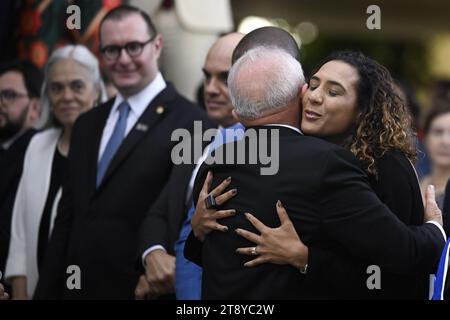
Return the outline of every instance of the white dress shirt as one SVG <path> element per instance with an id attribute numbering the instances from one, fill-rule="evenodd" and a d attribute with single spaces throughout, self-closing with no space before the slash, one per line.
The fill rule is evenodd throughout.
<path id="1" fill-rule="evenodd" d="M 125 132 L 125 137 L 126 137 L 152 100 L 162 91 L 166 88 L 166 84 L 160 72 L 158 73 L 154 80 L 142 90 L 138 93 L 128 98 L 127 101 L 130 107 L 130 111 L 127 120 L 127 124 Z M 119 117 L 119 112 L 118 108 L 119 104 L 125 100 L 123 96 L 119 92 L 116 97 L 105 125 L 102 136 L 98 157 L 99 162 L 106 148 L 106 146 L 112 134 Z"/>

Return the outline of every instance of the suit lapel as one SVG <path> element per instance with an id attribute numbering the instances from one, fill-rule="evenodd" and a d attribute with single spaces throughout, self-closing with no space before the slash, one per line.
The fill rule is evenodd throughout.
<path id="1" fill-rule="evenodd" d="M 123 141 L 113 158 L 98 189 L 99 191 L 130 153 L 142 139 L 142 138 L 146 136 L 157 123 L 162 118 L 167 115 L 171 108 L 167 103 L 175 96 L 175 91 L 173 87 L 168 84 L 166 88 L 149 104 L 144 112 L 126 137 Z"/>

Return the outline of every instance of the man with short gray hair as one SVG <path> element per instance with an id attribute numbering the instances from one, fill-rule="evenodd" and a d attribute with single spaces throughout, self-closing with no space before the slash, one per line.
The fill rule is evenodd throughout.
<path id="1" fill-rule="evenodd" d="M 281 108 L 287 107 L 293 102 L 298 106 L 299 91 L 305 82 L 301 64 L 285 51 L 278 48 L 262 47 L 258 47 L 249 51 L 235 63 L 229 74 L 229 86 L 232 103 L 235 108 L 235 112 L 241 119 L 250 120 L 254 120 L 262 117 L 266 113 Z M 254 79 L 260 77 L 264 77 L 264 81 L 254 81 Z"/>
<path id="2" fill-rule="evenodd" d="M 431 272 L 445 242 L 439 227 L 432 223 L 410 229 L 401 223 L 380 201 L 370 187 L 366 175 L 351 152 L 341 147 L 313 137 L 303 136 L 299 129 L 300 107 L 303 81 L 301 68 L 293 57 L 277 49 L 266 47 L 258 47 L 247 52 L 237 61 L 230 71 L 228 83 L 236 115 L 248 131 L 255 131 L 259 148 L 264 134 L 279 136 L 278 141 L 266 140 L 265 149 L 279 152 L 279 171 L 273 175 L 261 175 L 261 163 L 204 164 L 199 170 L 194 188 L 194 200 L 197 201 L 208 171 L 213 173 L 212 189 L 229 176 L 233 178 L 229 188 L 238 188 L 238 194 L 219 209 L 236 209 L 236 215 L 222 220 L 222 224 L 230 230 L 245 229 L 256 232 L 244 213 L 251 212 L 267 227 L 276 228 L 280 223 L 275 211 L 275 206 L 285 207 L 297 232 L 307 246 L 325 249 L 338 254 L 343 253 L 372 261 L 397 272 Z M 312 269 L 305 274 L 307 261 L 300 259 L 294 265 L 263 264 L 254 268 L 245 268 L 243 264 L 249 260 L 237 253 L 236 248 L 250 249 L 254 244 L 233 232 L 212 232 L 204 237 L 202 251 L 203 279 L 203 299 L 306 299 L 326 297 L 327 283 L 317 275 L 317 271 Z M 192 232 L 186 243 L 185 254 L 187 258 L 198 257 L 198 246 Z M 235 143 L 235 150 L 247 150 L 255 141 L 244 139 Z M 300 257 L 305 257 L 308 247 L 294 248 Z M 441 216 L 437 215 L 430 218 L 437 223 L 442 224 Z M 254 246 L 251 254 L 258 254 Z M 293 82 L 286 86 L 286 81 Z"/>

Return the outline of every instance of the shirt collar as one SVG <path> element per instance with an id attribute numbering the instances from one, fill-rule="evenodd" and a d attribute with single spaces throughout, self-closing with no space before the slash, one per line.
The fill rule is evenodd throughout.
<path id="1" fill-rule="evenodd" d="M 289 125 L 283 124 L 267 124 L 263 126 L 278 126 L 287 128 L 295 131 L 302 135 L 303 135 L 303 133 L 300 129 Z"/>
<path id="2" fill-rule="evenodd" d="M 224 127 L 221 125 L 218 126 L 218 130 L 227 129 L 232 130 L 241 129 L 245 129 L 245 127 L 239 122 L 237 122 L 227 127 Z"/>
<path id="3" fill-rule="evenodd" d="M 167 87 L 166 83 L 161 73 L 159 71 L 154 80 L 138 93 L 129 97 L 126 99 L 130 107 L 131 111 L 138 116 L 140 116 L 154 98 L 162 91 Z M 119 104 L 125 100 L 123 96 L 118 92 L 113 106 L 111 112 L 115 112 L 118 108 Z"/>

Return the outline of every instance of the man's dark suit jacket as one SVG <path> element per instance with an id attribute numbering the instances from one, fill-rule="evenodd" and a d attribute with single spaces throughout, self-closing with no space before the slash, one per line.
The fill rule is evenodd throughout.
<path id="1" fill-rule="evenodd" d="M 317 258 L 313 252 L 309 255 L 310 267 L 306 275 L 301 274 L 297 269 L 289 265 L 264 264 L 253 268 L 246 268 L 242 265 L 253 257 L 236 254 L 235 248 L 255 245 L 232 232 L 238 227 L 257 232 L 244 216 L 243 212 L 251 212 L 267 226 L 276 227 L 280 224 L 275 207 L 277 199 L 282 201 L 298 233 L 307 246 L 335 253 L 339 256 L 350 257 L 367 260 L 393 271 L 411 273 L 419 270 L 433 272 L 445 241 L 439 229 L 431 223 L 409 229 L 388 210 L 370 188 L 367 176 L 359 166 L 358 160 L 347 150 L 316 138 L 303 136 L 290 129 L 282 127 L 254 127 L 259 133 L 262 129 L 279 130 L 279 170 L 276 175 L 266 176 L 260 175 L 261 165 L 203 165 L 200 169 L 194 188 L 194 199 L 197 199 L 208 170 L 214 173 L 213 188 L 227 177 L 232 176 L 231 188 L 238 188 L 238 195 L 226 203 L 223 208 L 234 208 L 237 212 L 236 216 L 221 220 L 231 230 L 227 233 L 213 232 L 206 237 L 202 247 L 191 232 L 186 244 L 185 257 L 195 262 L 202 258 L 203 270 L 203 299 L 274 299 L 333 298 L 334 292 L 328 290 L 329 282 L 321 278 L 323 271 L 315 273 L 314 266 Z M 328 270 L 331 279 L 334 270 Z"/>
<path id="2" fill-rule="evenodd" d="M 9 249 L 11 221 L 16 192 L 18 187 L 23 168 L 23 163 L 26 150 L 31 139 L 37 130 L 29 129 L 13 143 L 8 150 L 3 151 L 0 155 L 0 270 L 4 275 L 4 270 Z"/>
<path id="3" fill-rule="evenodd" d="M 134 291 L 139 275 L 136 265 L 139 227 L 146 213 L 166 184 L 173 166 L 171 156 L 172 147 L 179 142 L 171 140 L 171 133 L 178 128 L 184 128 L 193 131 L 194 120 L 207 121 L 206 115 L 202 109 L 188 101 L 178 94 L 172 85 L 168 84 L 167 88 L 154 98 L 125 139 L 112 160 L 100 185 L 96 189 L 96 174 L 100 141 L 105 124 L 113 103 L 110 101 L 81 116 L 74 126 L 69 157 L 69 167 L 68 178 L 63 188 L 63 194 L 59 207 L 54 229 L 35 294 L 36 299 L 62 298 L 87 299 L 134 299 Z M 81 289 L 68 290 L 65 282 L 71 274 L 65 273 L 69 265 L 77 265 L 81 271 Z"/>
<path id="4" fill-rule="evenodd" d="M 138 258 L 137 264 L 142 265 L 142 255 L 146 250 L 155 245 L 161 245 L 166 249 L 168 253 L 174 255 L 174 246 L 179 237 L 181 227 L 186 217 L 189 208 L 186 203 L 188 186 L 194 169 L 197 163 L 184 164 L 174 165 L 170 178 L 165 187 L 158 197 L 154 204 L 148 212 L 141 225 L 139 235 Z M 205 121 L 203 129 L 213 128 L 214 125 Z M 191 152 L 194 152 L 193 148 L 193 144 L 189 143 L 185 148 L 191 148 Z M 203 149 L 209 144 L 207 142 L 203 144 Z M 192 200 L 190 196 L 190 198 L 189 205 Z"/>

